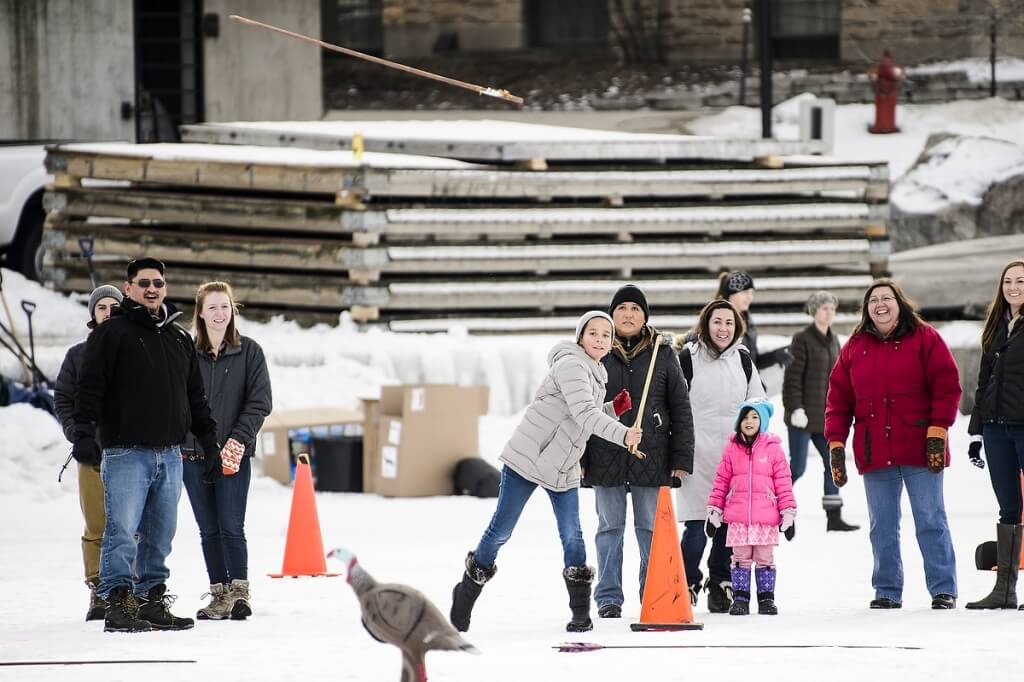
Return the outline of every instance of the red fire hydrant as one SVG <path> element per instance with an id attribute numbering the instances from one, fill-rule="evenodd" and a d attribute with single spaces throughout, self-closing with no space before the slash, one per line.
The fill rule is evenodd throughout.
<path id="1" fill-rule="evenodd" d="M 870 77 L 875 83 L 875 123 L 869 127 L 869 132 L 876 134 L 896 133 L 900 131 L 895 120 L 900 83 L 904 76 L 903 69 L 897 65 L 889 50 L 885 50 L 878 66 L 868 73 Z"/>

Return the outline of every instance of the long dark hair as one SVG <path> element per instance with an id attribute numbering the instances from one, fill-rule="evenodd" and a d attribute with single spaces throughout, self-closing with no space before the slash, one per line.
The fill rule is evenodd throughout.
<path id="1" fill-rule="evenodd" d="M 899 311 L 899 318 L 896 329 L 892 333 L 896 336 L 901 336 L 911 332 L 924 322 L 918 313 L 916 304 L 908 297 L 899 285 L 889 278 L 881 278 L 874 280 L 863 295 L 861 310 L 861 317 L 851 335 L 863 332 L 878 334 L 878 330 L 870 318 L 868 301 L 873 291 L 880 287 L 889 287 L 895 296 Z"/>
<path id="2" fill-rule="evenodd" d="M 725 350 L 740 342 L 746 332 L 746 326 L 742 316 L 728 300 L 717 299 L 708 303 L 701 311 L 696 324 L 691 333 L 701 342 L 714 357 L 720 356 L 721 352 L 711 339 L 709 326 L 712 313 L 720 309 L 727 309 L 733 314 L 735 325 L 734 337 Z"/>
<path id="3" fill-rule="evenodd" d="M 1004 267 L 997 283 L 993 301 L 989 307 L 987 317 L 983 327 L 981 344 L 982 352 L 986 353 L 994 339 L 997 330 L 1000 323 L 1007 315 L 1009 307 L 1002 292 L 1002 283 L 1009 269 L 1016 266 L 1024 267 L 1024 261 L 1016 260 L 1008 263 Z"/>

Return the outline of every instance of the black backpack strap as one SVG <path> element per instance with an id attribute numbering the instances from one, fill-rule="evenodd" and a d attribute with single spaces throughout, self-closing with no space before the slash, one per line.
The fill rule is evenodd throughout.
<path id="1" fill-rule="evenodd" d="M 688 387 L 692 384 L 693 372 L 692 356 L 688 347 L 684 346 L 679 353 L 679 360 L 682 371 Z"/>
<path id="2" fill-rule="evenodd" d="M 753 362 L 750 353 L 745 348 L 740 348 L 739 351 L 741 362 L 748 383 L 748 385 L 751 379 L 753 371 Z"/>

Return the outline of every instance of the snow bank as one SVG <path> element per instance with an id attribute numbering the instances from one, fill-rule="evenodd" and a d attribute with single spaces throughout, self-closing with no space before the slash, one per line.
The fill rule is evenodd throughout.
<path id="1" fill-rule="evenodd" d="M 960 71 L 965 72 L 969 80 L 976 83 L 988 83 L 991 78 L 991 70 L 990 61 L 986 58 L 973 58 L 967 59 L 939 62 L 906 68 L 907 75 L 911 78 L 916 75 L 923 75 L 956 72 Z M 996 60 L 996 81 L 1017 81 L 1024 80 L 1024 59 L 1016 57 L 1001 57 Z"/>

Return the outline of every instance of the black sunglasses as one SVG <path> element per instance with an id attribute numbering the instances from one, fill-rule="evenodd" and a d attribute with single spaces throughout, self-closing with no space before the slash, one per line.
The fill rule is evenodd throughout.
<path id="1" fill-rule="evenodd" d="M 139 279 L 134 283 L 139 287 L 144 289 L 148 289 L 151 285 L 157 289 L 161 289 L 165 286 L 166 282 L 162 279 Z"/>

